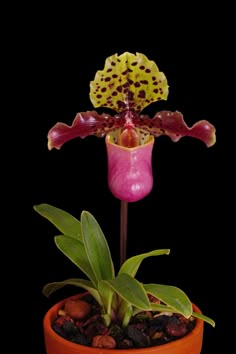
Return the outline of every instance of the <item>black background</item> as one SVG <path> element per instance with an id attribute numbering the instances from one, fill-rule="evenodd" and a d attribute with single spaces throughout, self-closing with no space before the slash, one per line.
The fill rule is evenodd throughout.
<path id="1" fill-rule="evenodd" d="M 102 70 L 106 58 L 114 53 L 140 52 L 156 62 L 160 70 L 166 74 L 169 86 L 169 96 L 167 101 L 155 103 L 145 111 L 151 116 L 162 109 L 182 111 L 186 122 L 190 126 L 200 119 L 207 119 L 216 127 L 217 143 L 209 149 L 202 142 L 187 137 L 174 144 L 168 137 L 161 137 L 155 140 L 153 155 L 153 167 L 154 185 L 152 192 L 143 200 L 129 205 L 128 242 L 128 256 L 159 248 L 171 248 L 171 255 L 146 260 L 141 266 L 138 276 L 140 281 L 175 285 L 183 289 L 204 313 L 216 320 L 216 327 L 205 324 L 203 354 L 216 352 L 213 348 L 222 349 L 227 336 L 226 305 L 230 286 L 225 276 L 229 271 L 229 257 L 224 255 L 230 248 L 228 211 L 229 182 L 228 145 L 229 115 L 225 114 L 228 106 L 228 83 L 230 71 L 231 49 L 229 24 L 223 26 L 222 21 L 231 11 L 217 7 L 208 12 L 204 7 L 178 7 L 168 6 L 164 9 L 146 4 L 136 5 L 129 11 L 124 4 L 113 3 L 104 7 L 79 7 L 66 9 L 62 6 L 53 8 L 27 7 L 27 14 L 15 28 L 13 51 L 18 59 L 12 65 L 16 71 L 15 89 L 21 98 L 19 105 L 23 118 L 20 125 L 24 132 L 22 168 L 15 168 L 14 175 L 24 176 L 18 185 L 27 211 L 22 218 L 26 235 L 19 243 L 21 269 L 15 280 L 20 282 L 30 315 L 26 319 L 27 327 L 23 331 L 33 347 L 28 352 L 44 354 L 42 319 L 47 309 L 56 301 L 78 290 L 73 288 L 64 288 L 47 300 L 41 293 L 43 285 L 47 282 L 82 276 L 58 250 L 52 238 L 57 232 L 52 225 L 33 211 L 33 204 L 48 203 L 66 210 L 79 218 L 82 210 L 88 210 L 96 217 L 106 235 L 117 269 L 119 262 L 119 216 L 120 202 L 111 195 L 107 185 L 107 163 L 104 139 L 89 137 L 85 139 L 75 139 L 65 144 L 60 151 L 47 149 L 47 132 L 58 120 L 70 125 L 77 112 L 93 109 L 89 96 L 89 84 L 97 70 Z M 16 148 L 15 163 L 19 162 Z"/>

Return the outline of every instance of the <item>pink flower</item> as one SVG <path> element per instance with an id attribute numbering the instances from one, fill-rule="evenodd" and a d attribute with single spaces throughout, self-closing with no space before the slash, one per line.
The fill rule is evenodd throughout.
<path id="1" fill-rule="evenodd" d="M 107 58 L 104 69 L 96 73 L 95 78 L 90 84 L 90 99 L 95 107 L 108 107 L 117 113 L 113 116 L 107 113 L 99 114 L 95 111 L 82 112 L 77 114 L 71 126 L 58 122 L 50 130 L 48 134 L 48 149 L 60 149 L 65 142 L 77 137 L 84 138 L 90 135 L 101 137 L 106 136 L 105 140 L 107 149 L 108 161 L 108 186 L 115 197 L 123 201 L 132 202 L 138 201 L 148 195 L 152 189 L 153 183 L 152 165 L 151 161 L 154 138 L 163 135 L 169 136 L 174 143 L 184 136 L 189 136 L 199 139 L 205 143 L 207 147 L 214 145 L 216 139 L 214 126 L 205 120 L 198 121 L 191 127 L 187 126 L 180 112 L 161 111 L 156 113 L 153 118 L 140 114 L 145 107 L 158 100 L 166 100 L 168 95 L 168 86 L 166 78 L 153 61 L 149 61 L 145 55 L 138 53 L 134 54 L 126 52 L 119 56 L 115 54 Z"/>

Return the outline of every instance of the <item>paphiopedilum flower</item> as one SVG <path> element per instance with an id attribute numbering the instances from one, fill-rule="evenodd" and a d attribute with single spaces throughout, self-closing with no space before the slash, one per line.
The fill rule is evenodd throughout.
<path id="1" fill-rule="evenodd" d="M 166 100 L 168 95 L 168 84 L 164 73 L 160 72 L 154 61 L 150 61 L 146 56 L 140 53 L 133 54 L 125 51 L 121 56 L 116 54 L 107 58 L 103 70 L 97 72 L 94 79 L 90 84 L 90 98 L 94 107 L 108 107 L 117 113 L 113 116 L 107 113 L 99 114 L 95 110 L 78 113 L 71 126 L 60 122 L 56 123 L 50 130 L 48 134 L 48 149 L 60 149 L 65 142 L 77 137 L 84 138 L 90 135 L 94 135 L 98 137 L 105 137 L 108 160 L 108 184 L 111 191 L 116 198 L 128 202 L 136 202 L 149 194 L 153 186 L 152 159 L 152 151 L 154 143 L 154 138 L 163 135 L 169 136 L 174 143 L 184 136 L 189 136 L 202 140 L 208 148 L 216 142 L 215 127 L 206 120 L 200 120 L 191 127 L 187 126 L 180 112 L 162 111 L 158 112 L 151 118 L 147 115 L 141 113 L 146 106 L 158 100 Z"/>

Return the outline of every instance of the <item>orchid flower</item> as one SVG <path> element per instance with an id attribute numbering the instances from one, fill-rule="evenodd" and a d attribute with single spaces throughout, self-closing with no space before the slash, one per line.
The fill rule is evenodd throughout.
<path id="1" fill-rule="evenodd" d="M 107 107 L 117 113 L 113 116 L 107 113 L 98 114 L 95 110 L 77 113 L 71 126 L 60 122 L 56 123 L 50 130 L 48 134 L 48 145 L 49 151 L 53 148 L 60 149 L 65 142 L 77 137 L 84 138 L 90 135 L 94 135 L 98 137 L 105 137 L 108 161 L 108 183 L 110 190 L 115 197 L 126 202 L 136 202 L 149 194 L 153 187 L 152 158 L 152 151 L 154 143 L 154 138 L 163 135 L 169 136 L 174 143 L 184 136 L 189 136 L 202 140 L 208 148 L 216 142 L 214 126 L 205 120 L 198 121 L 191 127 L 187 126 L 180 112 L 163 111 L 157 112 L 152 119 L 147 115 L 140 114 L 144 108 L 155 101 L 166 100 L 168 95 L 168 84 L 164 73 L 160 72 L 154 61 L 150 61 L 146 56 L 140 53 L 133 54 L 126 52 L 121 55 L 112 55 L 106 59 L 104 69 L 97 72 L 94 79 L 90 84 L 90 98 L 94 107 Z"/>
<path id="2" fill-rule="evenodd" d="M 156 113 L 153 118 L 141 113 L 149 104 L 161 100 L 166 100 L 168 95 L 168 84 L 164 73 L 160 72 L 154 61 L 150 61 L 146 56 L 140 53 L 133 54 L 126 52 L 121 55 L 114 54 L 106 59 L 104 69 L 97 72 L 94 79 L 90 84 L 90 98 L 94 107 L 106 107 L 117 113 L 113 116 L 107 113 L 99 114 L 95 111 L 79 112 L 76 116 L 71 126 L 64 123 L 58 122 L 48 131 L 48 145 L 49 151 L 53 148 L 60 149 L 65 142 L 77 137 L 84 138 L 90 135 L 94 135 L 98 137 L 105 137 L 108 161 L 108 185 L 113 195 L 121 201 L 120 228 L 120 264 L 124 262 L 126 258 L 127 230 L 127 202 L 135 202 L 147 196 L 151 191 L 153 186 L 152 159 L 152 153 L 154 142 L 154 138 L 163 135 L 169 136 L 175 142 L 185 135 L 199 139 L 205 143 L 207 147 L 214 145 L 216 139 L 214 126 L 205 120 L 198 121 L 191 127 L 187 126 L 180 112 L 161 111 Z"/>

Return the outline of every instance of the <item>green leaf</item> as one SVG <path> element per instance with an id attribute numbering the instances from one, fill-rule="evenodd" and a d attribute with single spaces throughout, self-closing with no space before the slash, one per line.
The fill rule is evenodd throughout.
<path id="1" fill-rule="evenodd" d="M 163 304 L 151 303 L 151 310 L 153 311 L 164 312 L 168 312 L 173 313 L 173 307 L 168 306 Z"/>
<path id="2" fill-rule="evenodd" d="M 55 242 L 57 246 L 63 254 L 67 256 L 81 271 L 87 275 L 87 276 L 92 282 L 97 289 L 97 280 L 93 270 L 91 266 L 83 243 L 80 241 L 72 237 L 64 235 L 58 235 L 60 236 L 55 236 Z"/>
<path id="3" fill-rule="evenodd" d="M 146 258 L 153 256 L 164 255 L 164 254 L 168 255 L 170 253 L 170 249 L 161 249 L 159 250 L 155 250 L 150 252 L 137 255 L 126 260 L 121 267 L 118 274 L 126 273 L 133 277 L 135 277 L 135 276 L 142 261 Z"/>
<path id="4" fill-rule="evenodd" d="M 101 280 L 98 284 L 98 291 L 102 300 L 105 312 L 103 315 L 104 320 L 106 321 L 106 325 L 108 326 L 110 325 L 111 317 L 111 309 L 114 292 L 110 287 L 111 286 L 107 285 L 105 281 Z"/>
<path id="5" fill-rule="evenodd" d="M 215 327 L 215 321 L 212 319 L 204 315 L 199 313 L 193 312 L 192 314 L 193 316 L 202 320 L 208 323 L 214 327 Z"/>
<path id="6" fill-rule="evenodd" d="M 89 212 L 83 211 L 81 215 L 82 236 L 86 252 L 90 263 L 94 273 L 97 281 L 114 278 L 114 268 L 109 248 L 107 242 L 103 233 L 97 221 Z"/>
<path id="7" fill-rule="evenodd" d="M 156 284 L 145 284 L 143 288 L 147 291 L 146 292 L 156 297 L 167 305 L 173 308 L 174 312 L 180 313 L 187 318 L 189 318 L 192 314 L 192 303 L 184 292 L 178 288 L 173 286 L 162 285 Z"/>
<path id="8" fill-rule="evenodd" d="M 119 275 L 114 279 L 110 279 L 105 281 L 120 297 L 128 303 L 134 306 L 143 310 L 150 310 L 150 303 L 147 295 L 142 284 L 128 274 L 123 273 Z"/>
<path id="9" fill-rule="evenodd" d="M 34 210 L 47 219 L 61 232 L 66 235 L 73 237 L 77 239 L 82 240 L 81 230 L 81 226 L 80 221 L 68 213 L 60 209 L 48 204 L 39 204 L 41 205 L 37 205 L 33 206 Z"/>
<path id="10" fill-rule="evenodd" d="M 70 285 L 82 288 L 88 291 L 97 301 L 100 305 L 102 305 L 101 298 L 98 292 L 94 286 L 93 286 L 92 282 L 87 280 L 76 278 L 71 278 L 63 281 L 57 282 L 53 282 L 46 284 L 43 288 L 43 294 L 48 297 L 53 293 L 58 290 L 67 285 Z"/>
<path id="11" fill-rule="evenodd" d="M 163 304 L 151 303 L 150 304 L 150 311 L 159 312 L 166 312 L 173 313 L 173 308 Z M 133 310 L 133 312 L 132 316 L 134 316 L 139 313 L 143 311 L 137 308 Z"/>
<path id="12" fill-rule="evenodd" d="M 126 305 L 125 311 L 123 316 L 122 327 L 127 327 L 131 319 L 135 312 L 135 310 L 132 306 L 128 305 L 127 307 Z M 140 312 L 144 310 L 138 309 L 138 312 Z"/>

